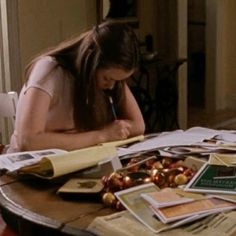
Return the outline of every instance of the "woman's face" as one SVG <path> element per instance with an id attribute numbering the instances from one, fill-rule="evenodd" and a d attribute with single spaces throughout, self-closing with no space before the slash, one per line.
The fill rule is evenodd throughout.
<path id="1" fill-rule="evenodd" d="M 116 82 L 119 81 L 124 80 L 130 77 L 134 72 L 134 70 L 126 71 L 120 68 L 115 67 L 111 67 L 111 68 L 102 69 L 98 69 L 95 76 L 96 76 L 96 84 L 98 88 L 103 90 L 108 89 L 113 89 L 115 85 Z"/>

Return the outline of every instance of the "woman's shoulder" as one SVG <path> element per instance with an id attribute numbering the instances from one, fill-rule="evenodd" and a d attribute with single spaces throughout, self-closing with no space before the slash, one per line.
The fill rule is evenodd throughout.
<path id="1" fill-rule="evenodd" d="M 57 61 L 52 57 L 50 56 L 42 56 L 44 57 L 37 58 L 35 62 L 34 63 L 32 70 L 29 75 L 27 82 L 24 88 L 24 92 L 30 88 L 32 87 L 40 89 L 44 91 L 50 95 L 52 97 L 54 97 L 54 95 L 59 88 L 57 87 L 62 87 L 62 83 L 63 73 L 58 65 Z"/>
<path id="2" fill-rule="evenodd" d="M 35 61 L 35 62 L 31 72 L 28 79 L 27 84 L 28 87 L 33 86 L 44 86 L 42 85 L 48 86 L 48 83 L 54 83 L 54 77 L 57 77 L 58 75 L 58 64 L 54 58 L 50 56 L 44 56 L 39 58 Z"/>
<path id="3" fill-rule="evenodd" d="M 56 59 L 50 56 L 43 56 L 39 58 L 38 58 L 35 64 L 34 68 L 44 69 L 45 70 L 54 68 L 57 64 L 58 65 L 57 61 L 55 60 Z"/>
<path id="4" fill-rule="evenodd" d="M 36 77 L 37 81 L 38 80 L 42 79 L 53 73 L 57 70 L 58 66 L 57 66 L 58 64 L 56 60 L 53 57 L 49 56 L 44 56 L 39 58 L 35 61 L 35 62 L 33 66 L 32 70 L 29 76 L 29 81 L 33 79 L 34 81 Z"/>

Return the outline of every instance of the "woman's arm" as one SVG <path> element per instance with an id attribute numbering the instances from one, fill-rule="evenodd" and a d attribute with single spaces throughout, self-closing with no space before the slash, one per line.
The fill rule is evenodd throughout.
<path id="1" fill-rule="evenodd" d="M 127 84 L 125 82 L 125 93 L 126 99 L 124 99 L 124 101 L 122 105 L 122 118 L 130 124 L 130 132 L 129 136 L 134 136 L 142 134 L 144 134 L 145 130 L 145 125 L 143 117 L 138 105 L 136 101 Z"/>
<path id="2" fill-rule="evenodd" d="M 51 101 L 51 97 L 45 92 L 39 89 L 31 87 L 27 91 L 21 99 L 21 109 L 18 111 L 16 123 L 17 142 L 20 150 L 32 150 L 52 148 L 58 148 L 68 150 L 72 150 L 86 147 L 94 145 L 105 142 L 123 139 L 129 137 L 130 123 L 125 121 L 121 120 L 115 121 L 109 124 L 100 130 L 96 130 L 88 132 L 74 133 L 52 132 L 46 132 L 46 119 L 47 115 L 50 105 Z"/>

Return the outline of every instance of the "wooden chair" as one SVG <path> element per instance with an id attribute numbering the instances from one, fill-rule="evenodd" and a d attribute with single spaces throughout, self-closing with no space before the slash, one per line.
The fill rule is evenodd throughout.
<path id="1" fill-rule="evenodd" d="M 5 145 L 9 143 L 11 135 L 14 129 L 15 120 L 16 108 L 17 103 L 18 99 L 18 95 L 17 92 L 11 91 L 12 92 L 4 93 L 0 93 L 0 143 L 4 144 Z"/>

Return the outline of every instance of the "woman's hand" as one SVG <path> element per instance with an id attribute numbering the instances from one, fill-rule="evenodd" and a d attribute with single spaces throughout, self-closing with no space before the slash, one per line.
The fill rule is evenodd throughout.
<path id="1" fill-rule="evenodd" d="M 104 142 L 106 142 L 118 140 L 125 139 L 129 137 L 130 135 L 131 124 L 128 121 L 124 120 L 116 120 L 111 123 L 107 125 L 101 130 L 104 140 Z"/>

